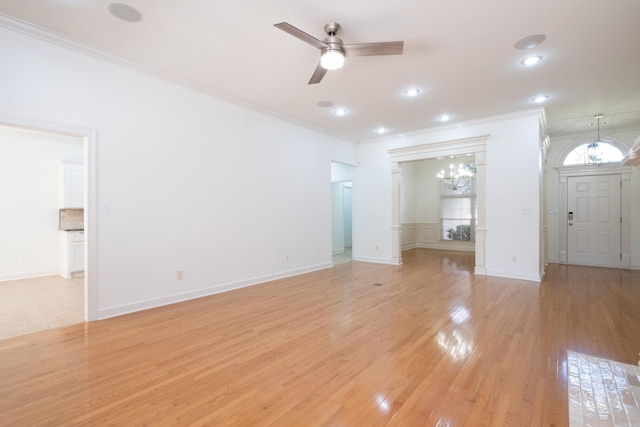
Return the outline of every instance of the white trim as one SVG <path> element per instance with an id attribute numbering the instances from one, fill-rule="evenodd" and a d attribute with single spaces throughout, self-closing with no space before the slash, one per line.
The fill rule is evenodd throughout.
<path id="1" fill-rule="evenodd" d="M 617 164 L 604 164 L 600 166 L 576 165 L 578 166 L 564 166 L 556 167 L 558 173 L 560 194 L 559 213 L 559 230 L 559 262 L 563 264 L 568 264 L 568 227 L 566 219 L 567 215 L 568 191 L 568 177 L 608 175 L 619 175 L 621 183 L 620 199 L 621 207 L 620 213 L 622 220 L 620 231 L 621 268 L 631 268 L 631 243 L 630 239 L 631 233 L 631 167 Z"/>
<path id="2" fill-rule="evenodd" d="M 98 310 L 98 317 L 100 320 L 167 305 L 186 301 L 246 287 L 260 284 L 271 281 L 299 275 L 333 267 L 333 263 L 323 263 L 314 266 L 273 274 L 228 283 L 205 287 L 200 289 L 167 295 L 162 297 L 149 299 L 127 304 L 109 307 Z"/>
<path id="3" fill-rule="evenodd" d="M 440 240 L 438 238 L 440 232 L 438 223 L 434 222 L 414 222 L 410 223 L 405 223 L 401 224 L 403 241 L 402 244 L 402 251 L 418 248 L 459 251 L 475 252 L 475 242 L 450 241 Z"/>
<path id="4" fill-rule="evenodd" d="M 590 139 L 585 136 L 575 140 L 574 142 L 565 146 L 556 159 L 555 168 L 569 168 L 574 167 L 588 169 L 599 166 L 593 165 L 564 165 L 565 158 L 576 148 L 587 143 L 593 142 L 593 138 Z M 617 148 L 622 152 L 623 156 L 629 151 L 629 149 L 624 142 L 610 136 L 605 137 L 601 137 L 602 142 L 608 143 Z M 621 163 L 605 163 L 598 167 L 603 167 L 612 165 L 618 167 Z"/>
<path id="5" fill-rule="evenodd" d="M 486 142 L 490 135 L 484 134 L 479 136 L 392 149 L 388 150 L 391 163 L 392 197 L 392 219 L 391 235 L 393 262 L 403 259 L 397 254 L 401 253 L 402 240 L 400 235 L 402 228 L 400 221 L 400 199 L 401 185 L 400 178 L 401 162 L 423 160 L 452 155 L 475 154 L 476 172 L 476 191 L 477 209 L 475 251 L 475 270 L 478 275 L 485 271 L 485 264 L 486 241 L 484 237 L 486 230 L 486 171 L 487 167 L 486 158 Z M 481 230 L 481 236 L 478 235 L 478 230 Z"/>
<path id="6" fill-rule="evenodd" d="M 393 149 L 388 150 L 392 162 L 403 162 L 421 160 L 433 158 L 460 155 L 485 151 L 486 141 L 490 135 L 486 134 L 475 137 L 440 142 Z"/>
<path id="7" fill-rule="evenodd" d="M 502 122 L 506 120 L 517 119 L 534 115 L 544 116 L 545 113 L 543 108 L 534 108 L 536 109 L 531 109 L 519 111 L 487 117 L 469 120 L 431 127 L 429 127 L 412 132 L 403 133 L 402 137 L 406 139 L 431 134 L 435 132 L 444 131 L 492 123 L 495 122 Z M 398 135 L 388 135 L 386 136 L 373 138 L 361 141 L 360 144 L 364 144 L 375 143 L 383 141 L 390 141 L 398 139 Z M 546 125 L 546 115 L 545 117 L 543 125 Z"/>
<path id="8" fill-rule="evenodd" d="M 498 270 L 490 269 L 486 269 L 486 275 L 500 277 L 530 281 L 539 283 L 543 280 L 540 274 L 536 275 L 537 274 L 525 274 L 515 273 L 511 271 Z"/>
<path id="9" fill-rule="evenodd" d="M 97 233 L 96 167 L 97 163 L 97 131 L 95 130 L 68 124 L 63 124 L 23 117 L 11 116 L 0 113 L 0 124 L 46 132 L 74 136 L 83 139 L 85 172 L 85 206 L 84 210 L 85 220 L 84 248 L 85 254 L 85 270 L 84 274 L 85 298 L 84 304 L 86 321 L 97 320 L 98 310 L 97 298 L 98 294 L 97 266 L 96 249 L 97 245 L 95 237 Z"/>
<path id="10" fill-rule="evenodd" d="M 248 109 L 257 112 L 312 130 L 356 144 L 358 140 L 331 132 L 327 130 L 279 114 L 243 100 L 205 86 L 194 83 L 162 71 L 121 57 L 82 43 L 66 36 L 33 25 L 0 12 L 0 28 L 4 28 L 85 55 L 105 61 L 112 64 L 184 87 Z"/>
<path id="11" fill-rule="evenodd" d="M 358 261 L 372 263 L 380 264 L 397 265 L 401 265 L 402 263 L 402 259 L 397 260 L 393 259 L 378 258 L 372 257 L 364 257 L 358 256 L 356 257 L 352 257 L 353 262 L 354 261 Z"/>
<path id="12" fill-rule="evenodd" d="M 6 275 L 0 276 L 0 282 L 28 279 L 35 278 L 51 276 L 59 276 L 59 270 L 55 270 L 53 271 L 46 271 L 27 273 L 16 274 Z"/>

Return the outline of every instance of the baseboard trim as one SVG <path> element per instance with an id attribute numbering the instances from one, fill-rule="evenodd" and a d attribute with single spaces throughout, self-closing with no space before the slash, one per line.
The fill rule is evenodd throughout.
<path id="1" fill-rule="evenodd" d="M 367 257 L 352 257 L 352 261 L 357 261 L 373 263 L 381 264 L 400 265 L 395 263 L 392 260 L 388 259 L 379 258 Z"/>
<path id="2" fill-rule="evenodd" d="M 178 293 L 122 305 L 109 307 L 102 309 L 98 309 L 97 320 L 100 320 L 145 310 L 173 304 L 229 291 L 298 275 L 333 267 L 333 263 L 323 263 L 299 269 L 286 271 L 274 274 L 256 277 L 248 279 L 211 286 L 204 287 L 199 289 Z"/>
<path id="3" fill-rule="evenodd" d="M 51 276 L 55 276 L 59 275 L 59 270 L 50 271 L 31 273 L 25 273 L 8 275 L 0 276 L 0 282 L 18 280 L 28 279 L 42 277 Z"/>
<path id="4" fill-rule="evenodd" d="M 542 282 L 542 278 L 539 273 L 537 274 L 529 274 L 515 273 L 510 271 L 487 269 L 486 275 L 491 276 L 501 277 L 520 280 L 532 281 L 538 283 Z"/>

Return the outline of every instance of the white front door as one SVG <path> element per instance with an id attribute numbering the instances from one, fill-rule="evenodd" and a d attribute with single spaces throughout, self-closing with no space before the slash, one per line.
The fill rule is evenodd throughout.
<path id="1" fill-rule="evenodd" d="M 568 218 L 566 218 L 568 226 L 568 262 L 575 264 L 614 267 L 621 266 L 620 229 L 621 225 L 620 206 L 620 175 L 601 175 L 597 176 L 568 177 Z"/>

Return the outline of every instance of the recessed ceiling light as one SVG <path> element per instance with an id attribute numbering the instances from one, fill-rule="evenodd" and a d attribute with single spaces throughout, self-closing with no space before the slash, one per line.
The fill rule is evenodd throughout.
<path id="1" fill-rule="evenodd" d="M 451 115 L 447 114 L 442 114 L 436 118 L 440 121 L 445 122 L 449 121 L 452 117 Z"/>
<path id="2" fill-rule="evenodd" d="M 542 34 L 533 35 L 527 36 L 519 40 L 514 46 L 518 49 L 530 49 L 537 46 L 543 42 L 546 38 L 546 36 Z"/>
<path id="3" fill-rule="evenodd" d="M 532 66 L 536 64 L 541 61 L 542 57 L 540 56 L 531 56 L 521 61 L 522 66 L 523 65 L 528 66 Z"/>
<path id="4" fill-rule="evenodd" d="M 334 109 L 334 114 L 341 117 L 346 115 L 348 112 L 348 110 L 344 108 L 339 108 L 335 110 Z"/>
<path id="5" fill-rule="evenodd" d="M 140 22 L 143 18 L 141 13 L 136 9 L 129 5 L 119 2 L 109 2 L 107 5 L 108 11 L 114 16 L 122 20 L 129 22 Z"/>
<path id="6" fill-rule="evenodd" d="M 406 90 L 405 89 L 404 94 L 409 97 L 413 97 L 417 96 L 420 92 L 421 91 L 417 88 L 410 88 Z"/>
<path id="7" fill-rule="evenodd" d="M 375 129 L 375 132 L 379 134 L 384 134 L 388 132 L 388 129 L 384 127 L 379 127 Z"/>
<path id="8" fill-rule="evenodd" d="M 533 98 L 532 101 L 536 103 L 542 103 L 546 101 L 549 97 L 550 96 L 541 95 Z"/>
<path id="9" fill-rule="evenodd" d="M 324 108 L 333 106 L 333 102 L 329 101 L 320 101 L 316 104 L 320 107 L 322 107 Z"/>

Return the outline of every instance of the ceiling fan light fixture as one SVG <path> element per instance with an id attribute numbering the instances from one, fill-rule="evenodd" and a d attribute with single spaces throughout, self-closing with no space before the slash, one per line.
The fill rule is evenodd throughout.
<path id="1" fill-rule="evenodd" d="M 341 68 L 344 64 L 344 56 L 343 52 L 338 49 L 327 49 L 322 52 L 320 63 L 322 67 L 328 70 L 335 70 Z"/>

